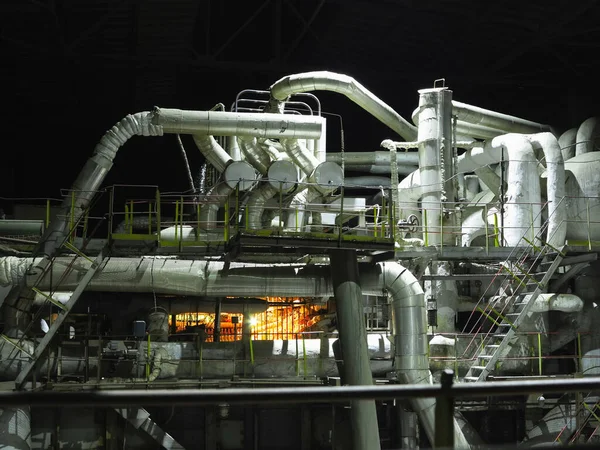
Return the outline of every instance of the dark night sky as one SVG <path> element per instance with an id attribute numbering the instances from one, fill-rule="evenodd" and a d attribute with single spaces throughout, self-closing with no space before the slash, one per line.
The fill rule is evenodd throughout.
<path id="1" fill-rule="evenodd" d="M 550 124 L 563 130 L 598 112 L 598 88 L 594 86 L 600 66 L 599 6 L 594 2 L 501 1 L 493 2 L 442 0 L 427 2 L 407 1 L 277 0 L 263 1 L 127 0 L 41 0 L 37 1 L 7 0 L 0 7 L 0 48 L 3 121 L 1 144 L 0 196 L 58 196 L 60 187 L 67 189 L 105 131 L 127 114 L 157 106 L 204 110 L 221 101 L 229 107 L 240 89 L 264 89 L 285 74 L 313 70 L 328 70 L 351 75 L 408 119 L 418 103 L 417 89 L 432 86 L 434 79 L 444 77 L 456 100 Z M 168 190 L 184 190 L 187 186 L 182 160 L 174 136 L 159 138 L 134 138 L 120 152 L 106 183 L 155 183 Z M 317 92 L 325 110 L 344 116 L 346 151 L 375 151 L 382 139 L 398 137 L 343 96 Z M 184 139 L 192 167 L 197 171 L 202 160 L 190 139 Z M 331 139 L 329 151 L 339 151 L 339 138 Z M 338 133 L 338 125 L 331 119 L 329 132 Z"/>

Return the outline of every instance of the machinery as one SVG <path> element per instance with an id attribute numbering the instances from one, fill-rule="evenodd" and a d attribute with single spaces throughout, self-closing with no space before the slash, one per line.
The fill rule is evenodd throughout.
<path id="1" fill-rule="evenodd" d="M 0 348 L 0 375 L 10 388 L 57 390 L 216 387 L 398 383 L 432 383 L 446 367 L 455 370 L 458 383 L 482 383 L 491 380 L 598 375 L 600 344 L 593 325 L 598 318 L 597 263 L 600 235 L 600 121 L 594 116 L 568 131 L 456 101 L 452 90 L 438 86 L 421 90 L 411 123 L 353 78 L 328 71 L 285 76 L 265 91 L 242 90 L 229 110 L 192 111 L 160 108 L 128 115 L 104 134 L 59 207 L 37 221 L 8 216 L 0 222 L 4 256 L 0 257 L 0 294 L 4 326 Z M 434 399 L 414 399 L 409 402 L 354 401 L 346 408 L 324 404 L 268 409 L 224 405 L 199 411 L 147 409 L 84 410 L 75 420 L 70 412 L 57 416 L 26 407 L 3 410 L 3 435 L 10 437 L 12 448 L 26 449 L 78 443 L 83 448 L 268 448 L 361 449 L 430 447 L 435 433 Z M 521 442 L 522 447 L 543 443 L 596 441 L 598 393 L 554 398 L 533 392 L 530 397 L 458 402 L 454 440 L 457 448 L 487 448 L 493 444 Z M 197 184 L 190 172 L 190 192 L 166 193 L 161 186 L 103 186 L 116 155 L 133 135 L 156 139 L 165 134 L 190 135 L 206 161 Z M 374 138 L 382 148 L 372 152 L 332 151 L 338 127 L 323 111 L 314 90 L 340 92 L 390 128 L 396 139 Z"/>

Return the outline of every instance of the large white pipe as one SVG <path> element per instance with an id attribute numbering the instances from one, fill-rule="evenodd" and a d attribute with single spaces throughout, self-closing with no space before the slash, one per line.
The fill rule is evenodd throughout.
<path id="1" fill-rule="evenodd" d="M 262 229 L 262 218 L 265 208 L 266 203 L 272 198 L 273 198 L 278 191 L 277 187 L 270 183 L 265 183 L 253 192 L 250 196 L 246 204 L 246 208 L 248 220 L 248 228 L 252 230 Z"/>
<path id="2" fill-rule="evenodd" d="M 576 138 L 576 142 L 575 155 L 578 155 L 595 151 L 600 147 L 600 124 L 600 117 L 590 117 L 583 122 L 578 128 Z"/>
<path id="3" fill-rule="evenodd" d="M 453 100 L 452 105 L 453 114 L 461 121 L 500 130 L 506 133 L 526 133 L 553 132 L 552 128 L 548 125 L 538 123 L 524 119 L 470 105 Z"/>
<path id="4" fill-rule="evenodd" d="M 572 128 L 562 133 L 558 140 L 561 151 L 563 156 L 563 160 L 566 161 L 576 155 L 575 154 L 576 140 L 578 128 Z"/>
<path id="5" fill-rule="evenodd" d="M 263 147 L 259 145 L 256 137 L 248 136 L 240 136 L 237 140 L 240 148 L 247 161 L 251 163 L 254 168 L 262 175 L 266 175 L 271 161 L 271 157 Z"/>
<path id="6" fill-rule="evenodd" d="M 345 166 L 362 165 L 391 165 L 391 153 L 388 151 L 374 151 L 372 152 L 344 152 L 343 154 L 340 152 L 330 152 L 326 154 L 326 160 L 341 164 L 343 158 Z M 403 165 L 418 165 L 419 156 L 417 152 L 413 151 L 409 152 L 404 152 L 400 151 L 396 153 L 396 163 Z"/>
<path id="7" fill-rule="evenodd" d="M 206 203 L 200 206 L 199 220 L 201 228 L 208 229 L 213 229 L 217 227 L 217 218 L 219 209 L 224 205 L 227 199 L 234 189 L 226 183 L 219 183 L 211 188 L 207 194 L 206 199 Z"/>
<path id="8" fill-rule="evenodd" d="M 533 222 L 538 228 L 541 197 L 537 197 L 540 187 L 537 172 L 537 162 L 535 158 L 534 150 L 539 149 L 543 150 L 547 171 L 548 228 L 547 239 L 552 246 L 561 247 L 565 241 L 567 226 L 567 205 L 565 199 L 565 171 L 563 157 L 558 140 L 550 133 L 539 133 L 530 135 L 509 134 L 495 138 L 481 147 L 476 147 L 467 151 L 458 158 L 458 172 L 463 173 L 475 171 L 482 167 L 496 164 L 504 160 L 508 162 L 507 185 L 507 197 L 511 199 L 507 205 L 506 217 L 509 223 L 505 223 L 511 242 L 519 242 L 518 229 L 522 234 Z M 515 218 L 509 210 L 520 213 L 517 226 L 513 223 Z M 529 220 L 524 215 L 530 215 Z M 531 206 L 524 204 L 531 202 Z M 530 208 L 529 212 L 524 210 Z"/>
<path id="9" fill-rule="evenodd" d="M 165 133 L 191 134 L 201 134 L 217 136 L 250 136 L 279 139 L 284 138 L 296 138 L 317 139 L 321 138 L 323 119 L 321 117 L 315 116 L 257 113 L 243 113 L 220 111 L 195 111 L 161 108 L 154 108 L 152 120 L 153 124 L 162 126 Z"/>
<path id="10" fill-rule="evenodd" d="M 282 140 L 283 148 L 293 161 L 307 176 L 311 176 L 314 170 L 319 164 L 318 159 L 302 144 L 298 140 L 292 139 Z"/>
<path id="11" fill-rule="evenodd" d="M 337 92 L 346 96 L 400 135 L 406 140 L 415 140 L 417 135 L 416 128 L 408 122 L 389 106 L 353 78 L 346 75 L 325 71 L 316 71 L 286 76 L 274 83 L 270 88 L 272 98 L 279 102 L 285 102 L 289 96 L 296 93 L 323 90 Z"/>
<path id="12" fill-rule="evenodd" d="M 193 139 L 197 147 L 208 162 L 221 174 L 232 161 L 233 163 L 233 159 L 217 142 L 213 136 L 207 135 L 193 135 Z"/>
<path id="13" fill-rule="evenodd" d="M 284 266 L 257 266 L 246 267 L 233 264 L 223 273 L 224 263 L 205 261 L 150 257 L 137 258 L 110 258 L 100 268 L 87 287 L 92 291 L 129 292 L 153 292 L 159 294 L 186 295 L 197 295 L 211 297 L 234 296 L 252 297 L 269 296 L 288 296 L 315 297 L 332 296 L 334 292 L 329 266 L 298 267 Z M 381 263 L 360 271 L 360 283 L 363 294 L 372 295 L 381 295 L 386 292 L 391 296 L 395 323 L 395 369 L 400 380 L 405 383 L 432 383 L 427 352 L 427 330 L 424 294 L 420 284 L 411 272 L 397 263 Z M 51 289 L 52 281 L 64 276 L 60 289 L 71 290 L 77 286 L 81 275 L 89 269 L 91 262 L 80 258 L 73 262 L 72 257 L 58 257 L 48 272 L 37 286 L 41 290 Z M 15 285 L 24 280 L 29 286 L 36 276 L 27 271 L 35 262 L 33 258 L 0 257 L 0 286 Z M 419 415 L 429 439 L 433 442 L 435 425 L 434 409 L 436 401 L 432 398 L 412 399 L 414 409 Z M 455 448 L 469 448 L 460 428 L 455 424 Z"/>

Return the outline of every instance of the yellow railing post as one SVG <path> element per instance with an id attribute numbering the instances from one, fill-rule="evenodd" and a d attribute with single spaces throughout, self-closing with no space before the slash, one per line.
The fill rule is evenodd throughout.
<path id="1" fill-rule="evenodd" d="M 51 211 L 50 204 L 50 199 L 47 199 L 46 202 L 46 217 L 45 226 L 48 227 L 50 223 L 50 209 Z"/>
<path id="2" fill-rule="evenodd" d="M 161 220 L 161 204 L 160 193 L 158 189 L 156 191 L 156 204 L 155 208 L 156 212 L 157 228 L 157 238 L 160 245 Z"/>
<path id="3" fill-rule="evenodd" d="M 374 237 L 378 237 L 378 216 L 379 210 L 378 205 L 375 205 L 374 208 Z"/>
<path id="4" fill-rule="evenodd" d="M 494 213 L 494 246 L 496 247 L 500 247 L 499 235 L 499 231 L 498 218 L 497 213 Z"/>
<path id="5" fill-rule="evenodd" d="M 180 229 L 179 238 L 180 250 L 181 248 L 181 243 L 183 240 L 183 232 L 184 212 L 184 204 L 185 204 L 183 196 L 181 196 L 180 199 L 181 204 L 180 211 L 180 216 L 179 225 Z"/>
<path id="6" fill-rule="evenodd" d="M 538 369 L 539 375 L 542 375 L 542 350 L 541 337 L 541 333 L 539 333 L 537 334 L 538 340 Z"/>

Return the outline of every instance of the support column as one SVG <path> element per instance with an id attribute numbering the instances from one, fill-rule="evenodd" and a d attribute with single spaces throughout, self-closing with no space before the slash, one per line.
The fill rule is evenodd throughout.
<path id="1" fill-rule="evenodd" d="M 336 298 L 338 328 L 344 363 L 345 382 L 350 385 L 372 385 L 373 382 L 369 359 L 361 289 L 359 285 L 359 277 L 356 250 L 332 250 L 330 256 L 330 261 L 335 298 Z M 353 400 L 351 404 L 351 420 L 353 439 L 353 450 L 379 450 L 380 446 L 376 407 L 375 400 Z"/>
<path id="2" fill-rule="evenodd" d="M 213 342 L 220 342 L 221 330 L 221 298 L 217 298 L 216 300 L 215 311 L 215 315 L 213 335 Z"/>

